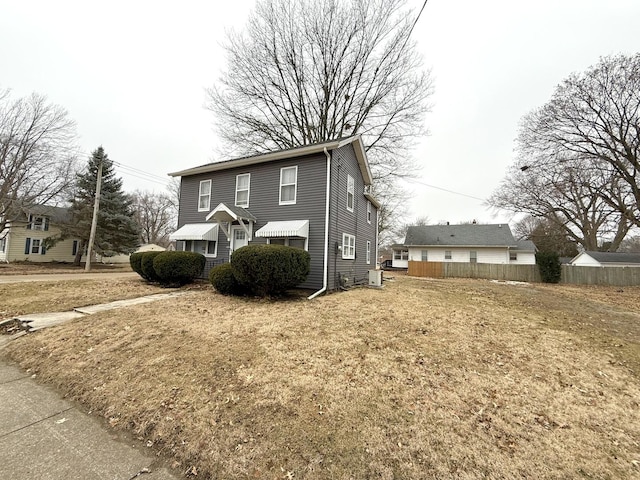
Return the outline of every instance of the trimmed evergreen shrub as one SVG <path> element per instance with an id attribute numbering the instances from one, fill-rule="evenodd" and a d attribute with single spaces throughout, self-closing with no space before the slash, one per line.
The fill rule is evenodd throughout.
<path id="1" fill-rule="evenodd" d="M 130 265 L 133 271 L 138 274 L 143 278 L 146 279 L 142 271 L 141 260 L 142 262 L 142 257 L 143 253 L 141 252 L 139 253 L 132 253 L 130 256 Z"/>
<path id="2" fill-rule="evenodd" d="M 164 285 L 183 285 L 191 282 L 200 276 L 204 268 L 206 260 L 204 255 L 195 252 L 179 251 L 165 251 L 160 253 L 153 259 L 153 268 L 160 282 Z"/>
<path id="3" fill-rule="evenodd" d="M 245 293 L 243 289 L 234 276 L 232 267 L 230 263 L 224 263 L 211 269 L 209 273 L 209 280 L 213 287 L 220 293 L 226 295 L 241 295 Z"/>
<path id="4" fill-rule="evenodd" d="M 558 283 L 561 278 L 561 265 L 559 255 L 554 252 L 539 252 L 535 254 L 536 262 L 538 266 L 542 281 L 546 283 Z"/>
<path id="5" fill-rule="evenodd" d="M 144 278 L 151 282 L 160 282 L 161 280 L 159 276 L 156 273 L 154 266 L 154 260 L 157 255 L 163 252 L 155 251 L 150 251 L 148 252 L 142 252 L 141 267 L 142 273 Z"/>
<path id="6" fill-rule="evenodd" d="M 248 245 L 234 252 L 230 263 L 235 277 L 241 286 L 245 288 L 249 293 L 259 296 L 279 295 L 305 281 L 310 271 L 310 254 L 303 250 L 280 245 Z"/>

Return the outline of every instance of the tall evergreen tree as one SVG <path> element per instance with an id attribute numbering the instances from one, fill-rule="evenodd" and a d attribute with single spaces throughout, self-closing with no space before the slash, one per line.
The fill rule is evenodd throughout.
<path id="1" fill-rule="evenodd" d="M 85 170 L 78 174 L 76 180 L 76 190 L 70 206 L 71 222 L 63 231 L 63 236 L 72 236 L 80 239 L 80 245 L 74 262 L 79 265 L 81 257 L 85 252 L 89 241 L 96 191 L 97 177 L 100 163 L 102 162 L 102 179 L 100 197 L 100 203 L 94 247 L 95 252 L 102 255 L 127 254 L 135 251 L 139 243 L 139 229 L 134 219 L 133 199 L 122 190 L 122 179 L 116 177 L 112 162 L 109 158 L 101 145 L 94 151 L 89 159 Z"/>

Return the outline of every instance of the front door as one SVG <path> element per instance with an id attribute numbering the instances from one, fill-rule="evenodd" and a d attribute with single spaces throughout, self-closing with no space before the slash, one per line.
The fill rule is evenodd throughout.
<path id="1" fill-rule="evenodd" d="M 242 227 L 238 226 L 234 226 L 232 229 L 232 236 L 231 253 L 240 248 L 244 246 L 248 245 L 248 240 L 247 235 L 245 231 Z"/>

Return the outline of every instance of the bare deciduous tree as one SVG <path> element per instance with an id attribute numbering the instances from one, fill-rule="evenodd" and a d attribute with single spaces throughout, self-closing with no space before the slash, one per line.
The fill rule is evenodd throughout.
<path id="1" fill-rule="evenodd" d="M 135 191 L 133 195 L 133 202 L 134 218 L 140 229 L 140 240 L 142 244 L 146 244 L 153 243 L 165 247 L 170 244 L 169 235 L 176 229 L 177 223 L 177 212 L 175 208 L 174 201 L 169 194 L 157 193 L 153 193 L 141 191 Z"/>
<path id="2" fill-rule="evenodd" d="M 413 175 L 415 168 L 408 154 L 416 138 L 424 132 L 423 123 L 432 89 L 430 75 L 422 69 L 421 59 L 409 37 L 415 20 L 411 11 L 405 9 L 405 0 L 259 0 L 243 34 L 229 34 L 227 45 L 228 65 L 217 86 L 208 90 L 207 106 L 215 115 L 218 131 L 232 153 L 250 154 L 305 145 L 361 133 L 377 180 L 391 181 L 389 177 Z"/>
<path id="3" fill-rule="evenodd" d="M 601 188 L 600 197 L 635 225 L 640 225 L 640 53 L 630 56 L 620 55 L 601 58 L 597 64 L 581 74 L 574 74 L 557 87 L 555 93 L 547 104 L 526 116 L 519 138 L 519 142 L 524 155 L 544 155 L 550 158 L 572 157 L 580 159 L 582 168 L 594 170 L 599 176 L 602 172 L 616 183 L 615 188 Z M 619 203 L 621 198 L 630 200 L 623 204 Z"/>
<path id="4" fill-rule="evenodd" d="M 62 107 L 47 102 L 46 97 L 35 93 L 27 97 L 12 100 L 8 90 L 0 91 L 0 236 L 5 231 L 7 224 L 16 219 L 21 213 L 36 204 L 55 203 L 63 197 L 65 192 L 73 182 L 75 171 L 75 124 Z"/>
<path id="5" fill-rule="evenodd" d="M 514 212 L 522 212 L 537 218 L 542 218 L 562 229 L 571 240 L 581 245 L 587 250 L 598 250 L 604 239 L 608 239 L 613 243 L 609 248 L 615 249 L 624 238 L 633 223 L 602 198 L 601 192 L 606 190 L 610 198 L 616 198 L 623 204 L 630 200 L 614 176 L 607 175 L 605 170 L 585 167 L 585 159 L 530 154 L 520 151 L 518 159 L 508 170 L 507 175 L 500 186 L 487 201 L 493 207 Z"/>

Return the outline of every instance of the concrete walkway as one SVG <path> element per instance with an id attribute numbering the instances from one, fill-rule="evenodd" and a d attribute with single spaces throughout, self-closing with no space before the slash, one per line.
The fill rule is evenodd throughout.
<path id="1" fill-rule="evenodd" d="M 177 480 L 164 466 L 157 467 L 157 460 L 135 440 L 124 441 L 120 438 L 123 434 L 105 428 L 98 420 L 84 413 L 60 396 L 55 390 L 39 384 L 25 372 L 8 364 L 0 358 L 0 446 L 0 479 L 64 480 L 132 480 L 138 478 L 154 480 Z M 183 290 L 80 308 L 69 312 L 34 314 L 19 316 L 18 320 L 28 324 L 31 330 L 45 328 L 98 312 L 170 298 L 190 293 Z M 11 341 L 27 333 L 23 331 L 12 336 L 0 335 L 0 349 Z"/>
<path id="2" fill-rule="evenodd" d="M 140 445 L 138 440 L 127 439 L 120 434 L 105 428 L 99 420 L 84 413 L 63 398 L 53 389 L 40 385 L 25 372 L 0 360 L 0 454 L 0 479 L 63 480 L 132 480 L 136 478 L 154 480 L 177 480 L 166 467 L 161 465 L 151 451 Z"/>

